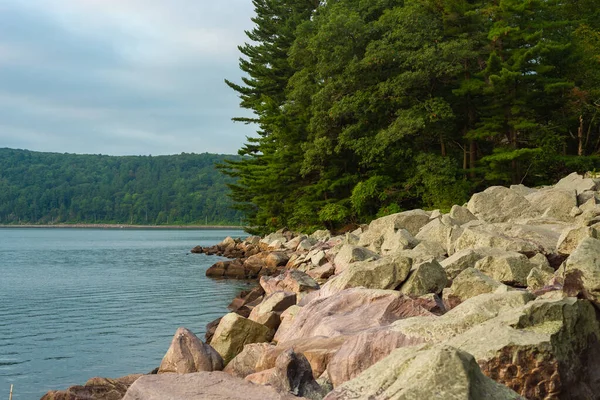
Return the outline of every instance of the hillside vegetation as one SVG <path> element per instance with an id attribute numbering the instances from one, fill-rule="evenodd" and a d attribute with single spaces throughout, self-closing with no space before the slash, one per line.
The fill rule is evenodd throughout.
<path id="1" fill-rule="evenodd" d="M 239 224 L 241 213 L 230 208 L 232 203 L 228 196 L 229 190 L 226 185 L 234 180 L 215 170 L 215 164 L 236 156 L 208 154 L 185 154 L 166 156 L 129 156 L 81 155 L 37 152 L 0 148 L 0 224 L 29 223 L 33 224 L 64 223 L 177 224 Z"/>
<path id="2" fill-rule="evenodd" d="M 259 132 L 238 152 L 249 157 L 229 163 L 225 171 L 239 180 L 231 193 L 239 209 L 247 213 L 250 224 L 265 232 L 285 226 L 306 231 L 322 225 L 329 227 L 367 221 L 378 215 L 419 207 L 447 208 L 453 204 L 462 204 L 472 192 L 497 184 L 523 183 L 532 186 L 553 183 L 570 171 L 585 171 L 600 166 L 597 155 L 600 150 L 600 18 L 597 1 L 481 0 L 379 0 L 373 1 L 255 0 L 254 29 L 248 32 L 249 43 L 239 47 L 243 57 L 239 66 L 247 75 L 241 82 L 226 81 L 241 97 L 241 106 L 253 111 L 256 118 L 237 118 L 244 122 L 257 124 Z"/>

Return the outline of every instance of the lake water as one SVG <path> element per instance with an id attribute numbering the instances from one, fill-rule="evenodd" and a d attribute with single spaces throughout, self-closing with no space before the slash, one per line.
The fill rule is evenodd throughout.
<path id="1" fill-rule="evenodd" d="M 228 312 L 226 306 L 239 291 L 248 287 L 247 283 L 236 281 L 214 281 L 205 277 L 205 270 L 221 258 L 188 253 L 195 246 L 216 244 L 227 236 L 244 236 L 243 231 L 207 230 L 106 230 L 84 229 L 14 229 L 0 229 L 0 399 L 8 399 L 10 384 L 14 384 L 14 400 L 38 399 L 47 391 L 84 383 L 93 376 L 117 377 L 133 373 L 146 373 L 157 367 L 168 348 L 172 337 L 179 326 L 187 327 L 203 339 L 206 324 Z"/>

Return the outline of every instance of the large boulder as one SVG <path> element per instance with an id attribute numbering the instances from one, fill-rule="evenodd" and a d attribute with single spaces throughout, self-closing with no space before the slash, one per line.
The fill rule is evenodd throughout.
<path id="1" fill-rule="evenodd" d="M 533 193 L 526 195 L 525 197 L 542 216 L 564 221 L 572 221 L 571 210 L 575 207 L 577 207 L 577 198 L 575 190 L 567 189 L 548 188 L 550 189 L 539 190 Z"/>
<path id="2" fill-rule="evenodd" d="M 412 259 L 401 256 L 387 256 L 377 260 L 357 262 L 351 264 L 340 274 L 331 279 L 322 287 L 321 292 L 326 293 L 330 295 L 352 287 L 364 287 L 370 289 L 396 289 L 401 283 L 405 281 L 411 269 L 412 263 Z"/>
<path id="3" fill-rule="evenodd" d="M 211 342 L 211 346 L 221 355 L 226 364 L 244 349 L 244 345 L 252 343 L 268 342 L 272 338 L 272 333 L 271 329 L 263 325 L 240 316 L 234 313 L 229 313 L 222 318 L 216 330 Z"/>
<path id="4" fill-rule="evenodd" d="M 368 249 L 361 246 L 346 244 L 340 250 L 335 257 L 334 262 L 335 269 L 335 273 L 338 274 L 345 270 L 349 265 L 355 262 L 379 258 L 378 254 Z"/>
<path id="5" fill-rule="evenodd" d="M 446 304 L 452 305 L 452 307 L 468 299 L 484 293 L 494 293 L 499 287 L 503 286 L 501 283 L 486 275 L 480 271 L 474 268 L 467 268 L 458 275 L 453 281 L 452 285 L 448 288 L 444 289 L 443 297 Z"/>
<path id="6" fill-rule="evenodd" d="M 455 205 L 450 209 L 449 217 L 458 225 L 463 225 L 469 222 L 477 220 L 477 217 L 474 216 L 468 208 L 456 205 Z"/>
<path id="7" fill-rule="evenodd" d="M 417 240 L 421 241 L 436 242 L 441 246 L 445 254 L 451 248 L 455 240 L 459 237 L 462 232 L 462 229 L 455 226 L 447 225 L 440 219 L 434 219 L 422 228 L 415 237 Z"/>
<path id="8" fill-rule="evenodd" d="M 280 354 L 276 361 L 275 367 L 268 371 L 259 374 L 260 384 L 271 386 L 281 393 L 289 393 L 307 398 L 313 400 L 321 400 L 325 394 L 314 378 L 309 362 L 303 354 L 294 352 L 292 348 Z M 254 381 L 251 375 L 245 378 L 249 381 Z"/>
<path id="9" fill-rule="evenodd" d="M 409 232 L 405 229 L 398 229 L 396 232 L 392 229 L 388 229 L 383 235 L 383 242 L 381 245 L 380 251 L 383 256 L 397 253 L 402 250 L 413 248 L 420 242 Z"/>
<path id="10" fill-rule="evenodd" d="M 282 312 L 291 306 L 296 304 L 296 294 L 294 293 L 282 291 L 277 291 L 264 298 L 262 302 L 255 306 L 250 313 L 249 319 L 256 321 L 261 315 L 273 312 Z"/>
<path id="11" fill-rule="evenodd" d="M 523 399 L 517 393 L 483 375 L 473 356 L 465 352 L 449 346 L 439 345 L 431 348 L 422 346 L 397 349 L 381 361 L 374 365 L 352 380 L 343 384 L 325 397 L 326 400 L 371 399 L 373 400 L 450 399 L 483 399 L 496 400 Z"/>
<path id="12" fill-rule="evenodd" d="M 575 172 L 561 179 L 554 187 L 555 189 L 570 190 L 574 190 L 578 195 L 586 191 L 594 191 L 597 189 L 597 185 L 595 181 L 590 178 L 585 178 Z"/>
<path id="13" fill-rule="evenodd" d="M 263 276 L 259 282 L 265 291 L 266 294 L 269 295 L 275 292 L 280 291 L 290 292 L 298 294 L 305 292 L 311 292 L 320 288 L 319 284 L 312 278 L 304 272 L 297 270 L 289 270 L 275 277 Z"/>
<path id="14" fill-rule="evenodd" d="M 598 239 L 599 237 L 598 230 L 594 227 L 590 227 L 584 226 L 582 227 L 577 227 L 569 228 L 565 229 L 558 240 L 557 248 L 559 253 L 564 255 L 568 255 L 572 253 L 586 237 Z"/>
<path id="15" fill-rule="evenodd" d="M 475 263 L 485 256 L 482 251 L 476 251 L 470 248 L 468 248 L 457 252 L 439 263 L 444 269 L 449 279 L 452 280 L 456 278 L 465 269 L 474 267 Z"/>
<path id="16" fill-rule="evenodd" d="M 420 296 L 429 293 L 441 293 L 448 283 L 446 273 L 442 266 L 435 260 L 431 260 L 416 265 L 410 273 L 408 279 L 404 282 L 400 288 L 400 291 L 405 294 L 411 296 Z"/>
<path id="17" fill-rule="evenodd" d="M 479 270 L 496 280 L 505 284 L 522 287 L 527 287 L 527 277 L 534 266 L 525 255 L 515 252 L 511 252 L 507 251 L 499 254 L 490 255 L 483 258 L 476 262 L 474 268 Z"/>
<path id="18" fill-rule="evenodd" d="M 497 227 L 491 226 L 479 225 L 465 228 L 461 235 L 456 241 L 454 245 L 454 251 L 457 252 L 467 249 L 475 249 L 483 247 L 500 249 L 510 251 L 532 253 L 543 252 L 544 248 L 539 244 L 533 241 L 512 236 L 500 231 Z M 554 247 L 556 242 L 553 242 Z"/>
<path id="19" fill-rule="evenodd" d="M 284 393 L 279 393 L 273 388 L 265 386 L 255 385 L 223 372 L 197 372 L 199 373 L 147 375 L 140 378 L 131 386 L 122 400 L 208 400 L 299 400 L 295 395 Z"/>
<path id="20" fill-rule="evenodd" d="M 447 343 L 473 355 L 486 375 L 514 390 L 530 400 L 560 399 L 588 399 L 597 398 L 600 388 L 600 331 L 593 306 L 587 301 L 574 298 L 554 298 L 550 297 L 539 298 L 522 307 L 507 311 L 451 339 Z"/>
<path id="21" fill-rule="evenodd" d="M 261 371 L 273 368 L 278 357 L 283 353 L 291 349 L 296 352 L 304 354 L 311 366 L 316 380 L 326 369 L 332 358 L 338 351 L 343 344 L 348 340 L 348 336 L 336 336 L 332 337 L 314 336 L 316 337 L 302 338 L 281 343 L 276 346 L 272 346 L 265 350 L 257 361 L 255 367 L 256 371 Z"/>
<path id="22" fill-rule="evenodd" d="M 327 365 L 327 372 L 333 386 L 337 387 L 347 381 L 354 378 L 360 374 L 366 369 L 375 364 L 392 352 L 395 348 L 412 346 L 426 342 L 421 338 L 408 338 L 400 332 L 394 331 L 386 327 L 381 327 L 368 330 L 345 340 L 339 349 L 333 356 Z"/>
<path id="23" fill-rule="evenodd" d="M 177 330 L 172 340 L 171 344 L 160 365 L 158 373 L 186 373 L 206 371 L 219 371 L 223 369 L 223 360 L 219 353 L 213 349 L 210 345 L 204 343 L 199 339 L 189 330 L 181 326 Z"/>
<path id="24" fill-rule="evenodd" d="M 532 294 L 512 292 L 499 294 L 484 294 L 467 300 L 454 309 L 441 316 L 425 315 L 399 320 L 388 326 L 379 327 L 364 331 L 348 339 L 330 361 L 328 367 L 328 372 L 332 382 L 336 386 L 354 377 L 392 352 L 395 348 L 413 346 L 423 343 L 441 343 L 457 335 L 467 331 L 476 325 L 491 319 L 508 310 L 522 306 L 533 299 Z"/>
<path id="25" fill-rule="evenodd" d="M 379 251 L 385 239 L 385 235 L 395 232 L 400 229 L 406 229 L 412 236 L 416 235 L 421 228 L 429 222 L 431 216 L 426 212 L 418 209 L 389 215 L 372 221 L 369 225 L 368 230 L 361 235 L 358 245 L 368 247 L 375 251 Z"/>
<path id="26" fill-rule="evenodd" d="M 593 301 L 596 305 L 600 305 L 600 240 L 588 237 L 582 240 L 574 252 L 568 257 L 563 266 L 564 284 L 564 289 L 570 296 L 581 296 Z"/>
<path id="27" fill-rule="evenodd" d="M 533 208 L 526 198 L 515 191 L 505 187 L 499 186 L 493 186 L 488 188 L 483 192 L 474 194 L 468 203 L 467 207 L 476 217 L 489 223 L 502 222 L 507 222 L 525 218 L 530 218 L 538 215 L 537 211 Z"/>
<path id="28" fill-rule="evenodd" d="M 348 336 L 370 328 L 387 325 L 398 319 L 418 315 L 430 314 L 429 312 L 416 305 L 414 300 L 407 297 L 396 291 L 358 288 L 350 288 L 331 296 L 323 298 L 317 297 L 304 306 L 296 316 L 285 333 L 277 336 L 279 342 L 287 342 L 295 339 L 322 336 L 330 337 L 339 336 Z"/>
<path id="29" fill-rule="evenodd" d="M 143 375 L 137 374 L 114 379 L 96 377 L 89 380 L 83 385 L 79 385 L 70 387 L 66 390 L 62 391 L 50 391 L 41 398 L 43 400 L 79 400 L 83 399 L 90 400 L 121 400 L 131 385 Z"/>
<path id="30" fill-rule="evenodd" d="M 223 371 L 240 378 L 244 378 L 247 376 L 257 372 L 256 366 L 261 358 L 269 349 L 275 347 L 268 343 L 255 343 L 251 344 L 245 345 L 243 351 L 240 353 L 229 362 Z"/>

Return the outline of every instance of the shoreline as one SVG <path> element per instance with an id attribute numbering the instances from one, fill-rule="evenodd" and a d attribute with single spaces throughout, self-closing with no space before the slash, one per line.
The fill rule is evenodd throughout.
<path id="1" fill-rule="evenodd" d="M 243 230 L 244 226 L 236 226 L 226 225 L 222 226 L 218 225 L 139 225 L 117 224 L 44 224 L 6 225 L 0 224 L 0 229 L 17 229 L 21 228 L 30 229 L 83 229 L 116 229 L 139 230 L 230 230 L 234 229 L 239 230 Z"/>

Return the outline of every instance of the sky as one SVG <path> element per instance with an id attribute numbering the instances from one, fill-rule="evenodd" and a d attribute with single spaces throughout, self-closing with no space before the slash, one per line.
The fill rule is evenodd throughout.
<path id="1" fill-rule="evenodd" d="M 238 67 L 239 52 L 237 46 L 247 41 L 244 31 L 252 29 L 253 4 L 248 0 L 0 0 L 0 147 L 68 153 L 123 155 L 149 155 L 189 153 L 211 153 L 234 154 L 255 131 L 255 126 L 231 122 L 232 117 L 249 115 L 248 110 L 240 110 L 238 94 L 224 84 L 224 78 L 240 83 L 242 74 Z"/>

